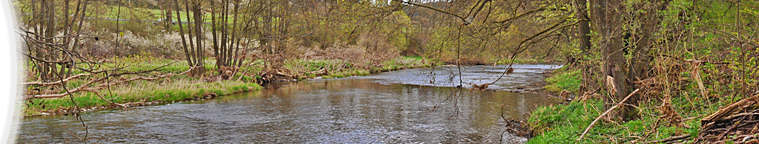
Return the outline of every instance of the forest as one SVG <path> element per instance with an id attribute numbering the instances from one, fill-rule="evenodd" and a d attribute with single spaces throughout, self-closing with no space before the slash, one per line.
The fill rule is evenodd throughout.
<path id="1" fill-rule="evenodd" d="M 24 57 L 23 118 L 71 116 L 77 124 L 63 129 L 84 129 L 84 133 L 75 132 L 75 138 L 88 143 L 88 136 L 97 139 L 97 125 L 88 125 L 106 119 L 93 119 L 95 111 L 119 110 L 132 111 L 140 106 L 170 107 L 176 103 L 190 103 L 250 93 L 272 97 L 316 89 L 301 90 L 302 86 L 270 95 L 271 85 L 323 80 L 340 82 L 355 77 L 366 77 L 418 69 L 431 70 L 410 75 L 429 78 L 432 86 L 437 81 L 450 80 L 450 92 L 481 99 L 502 88 L 516 95 L 536 94 L 549 97 L 557 102 L 541 101 L 523 115 L 504 116 L 505 104 L 496 104 L 486 109 L 501 109 L 501 114 L 488 114 L 499 124 L 485 127 L 503 129 L 494 142 L 487 136 L 473 138 L 475 143 L 516 143 L 503 140 L 503 132 L 527 139 L 524 143 L 759 143 L 759 10 L 759 1 L 755 0 L 390 0 L 386 1 L 370 0 L 13 0 L 23 46 L 18 52 Z M 513 88 L 503 83 L 520 82 L 529 65 L 557 65 L 561 67 L 534 76 L 527 74 L 527 79 L 539 79 L 542 83 Z M 258 143 L 322 142 L 329 143 L 376 143 L 372 141 L 321 141 L 289 135 L 305 141 L 254 141 Z M 440 105 L 456 105 L 455 115 L 459 115 L 458 106 L 467 102 L 445 99 Z M 471 75 L 479 66 L 493 69 L 482 75 Z M 379 143 L 419 143 L 413 137 L 403 141 L 383 141 Z M 424 139 L 421 143 L 451 143 Z M 152 141 L 152 143 L 169 143 L 173 141 Z"/>

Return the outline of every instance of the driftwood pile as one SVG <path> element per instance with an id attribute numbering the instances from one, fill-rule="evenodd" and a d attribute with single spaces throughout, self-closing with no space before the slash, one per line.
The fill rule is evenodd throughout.
<path id="1" fill-rule="evenodd" d="M 759 94 L 739 101 L 719 109 L 718 111 L 706 117 L 701 120 L 702 126 L 699 132 L 698 138 L 696 138 L 696 143 L 724 143 L 728 141 L 739 143 L 746 143 L 759 144 Z"/>
<path id="2" fill-rule="evenodd" d="M 286 69 L 275 69 L 273 70 L 269 70 L 263 71 L 257 75 L 261 75 L 256 80 L 259 84 L 268 83 L 278 81 L 285 81 L 290 80 L 294 78 L 298 78 L 298 76 L 293 75 L 289 74 L 290 72 Z"/>

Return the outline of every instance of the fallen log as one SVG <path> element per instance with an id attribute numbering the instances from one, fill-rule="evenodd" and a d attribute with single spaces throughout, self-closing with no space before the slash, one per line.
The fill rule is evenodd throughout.
<path id="1" fill-rule="evenodd" d="M 759 103 L 759 94 L 754 96 L 741 100 L 740 101 L 729 105 L 723 108 L 721 108 L 716 112 L 706 117 L 705 117 L 701 120 L 702 124 L 705 124 L 709 122 L 712 122 L 719 119 L 729 115 L 729 114 L 734 113 L 737 108 L 740 107 L 749 106 L 754 105 Z"/>
<path id="2" fill-rule="evenodd" d="M 707 142 L 714 143 L 712 142 L 737 141 L 746 141 L 748 140 L 755 141 L 759 140 L 744 134 L 751 133 L 755 133 L 759 132 L 759 106 L 759 93 L 757 95 L 743 99 L 739 101 L 723 107 L 708 116 L 701 119 L 702 126 L 699 131 L 699 135 L 696 139 L 696 143 L 702 142 Z"/>

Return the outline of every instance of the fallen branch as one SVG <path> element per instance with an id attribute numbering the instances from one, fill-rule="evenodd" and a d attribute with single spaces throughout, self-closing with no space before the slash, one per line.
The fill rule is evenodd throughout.
<path id="1" fill-rule="evenodd" d="M 75 93 L 81 91 L 86 91 L 87 86 L 98 81 L 104 80 L 102 79 L 103 78 L 99 79 L 92 80 L 76 88 L 68 90 L 64 93 L 52 94 L 46 94 L 32 95 L 28 95 L 24 98 L 26 99 L 33 98 L 54 98 L 63 97 L 67 95 L 69 94 L 67 93 Z"/>
<path id="2" fill-rule="evenodd" d="M 42 82 L 38 81 L 32 82 L 27 82 L 23 84 L 25 85 L 35 85 L 44 86 L 55 85 L 64 82 L 74 79 L 75 79 L 82 76 L 88 76 L 91 74 L 85 73 L 81 74 L 79 74 L 66 78 L 61 81 L 62 80 L 51 82 Z"/>
<path id="3" fill-rule="evenodd" d="M 733 113 L 736 108 L 743 106 L 749 105 L 751 101 L 755 103 L 753 104 L 759 103 L 759 94 L 752 97 L 744 99 L 738 102 L 732 104 L 720 109 L 716 112 L 706 117 L 701 120 L 702 124 L 704 124 L 708 122 L 714 121 L 726 116 L 729 114 Z"/>
<path id="4" fill-rule="evenodd" d="M 193 69 L 191 69 L 184 72 L 176 74 L 172 73 L 162 75 L 154 77 L 144 77 L 140 76 L 132 78 L 125 80 L 115 82 L 108 84 L 101 84 L 95 87 L 95 88 L 100 89 L 104 88 L 102 87 L 107 87 L 124 83 L 137 80 L 148 80 L 148 81 L 161 79 L 172 76 L 177 75 L 182 75 L 187 73 L 191 71 Z"/>
<path id="5" fill-rule="evenodd" d="M 100 78 L 88 81 L 88 82 L 76 88 L 68 90 L 68 93 L 74 93 L 84 91 L 88 91 L 93 92 L 102 89 L 102 88 L 120 84 L 136 80 L 155 80 L 165 78 L 170 76 L 179 75 L 185 74 L 193 70 L 195 68 L 191 68 L 186 71 L 181 73 L 176 74 L 172 73 L 162 75 L 155 77 L 143 77 L 139 76 L 137 77 L 111 83 L 101 84 L 94 87 L 90 87 L 91 84 L 102 81 L 106 80 L 107 77 Z M 24 99 L 35 98 L 56 98 L 63 97 L 67 95 L 67 93 L 60 93 L 56 94 L 49 94 L 27 95 Z M 130 74 L 137 74 L 151 72 L 158 69 L 154 69 L 150 70 L 137 72 L 129 72 L 113 74 L 108 76 L 109 77 L 114 76 L 118 76 Z"/>
<path id="6" fill-rule="evenodd" d="M 575 139 L 578 141 L 582 139 L 589 131 L 595 124 L 596 122 L 616 108 L 624 104 L 625 100 L 626 101 L 632 96 L 637 93 L 640 89 L 636 89 L 627 96 L 622 100 L 612 107 L 603 113 L 599 116 L 593 121 L 587 127 L 584 131 L 579 138 Z"/>
<path id="7" fill-rule="evenodd" d="M 663 143 L 671 141 L 679 140 L 684 139 L 690 137 L 690 135 L 688 134 L 682 134 L 684 135 L 675 136 L 663 139 L 652 141 L 648 141 L 644 143 Z"/>
<path id="8" fill-rule="evenodd" d="M 725 118 L 719 119 L 722 120 L 730 120 L 734 119 L 738 117 L 747 116 L 759 115 L 759 113 L 740 113 L 738 114 L 732 115 Z"/>

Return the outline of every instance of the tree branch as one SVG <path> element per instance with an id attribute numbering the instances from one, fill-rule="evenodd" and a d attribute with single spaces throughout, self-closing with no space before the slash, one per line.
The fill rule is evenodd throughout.
<path id="1" fill-rule="evenodd" d="M 624 104 L 625 100 L 626 101 L 632 96 L 637 93 L 640 89 L 636 89 L 627 96 L 617 104 L 606 111 L 600 115 L 593 121 L 589 125 L 584 131 L 581 135 L 581 136 L 576 139 L 577 141 L 581 140 L 590 129 L 594 126 L 596 122 L 616 108 Z"/>

